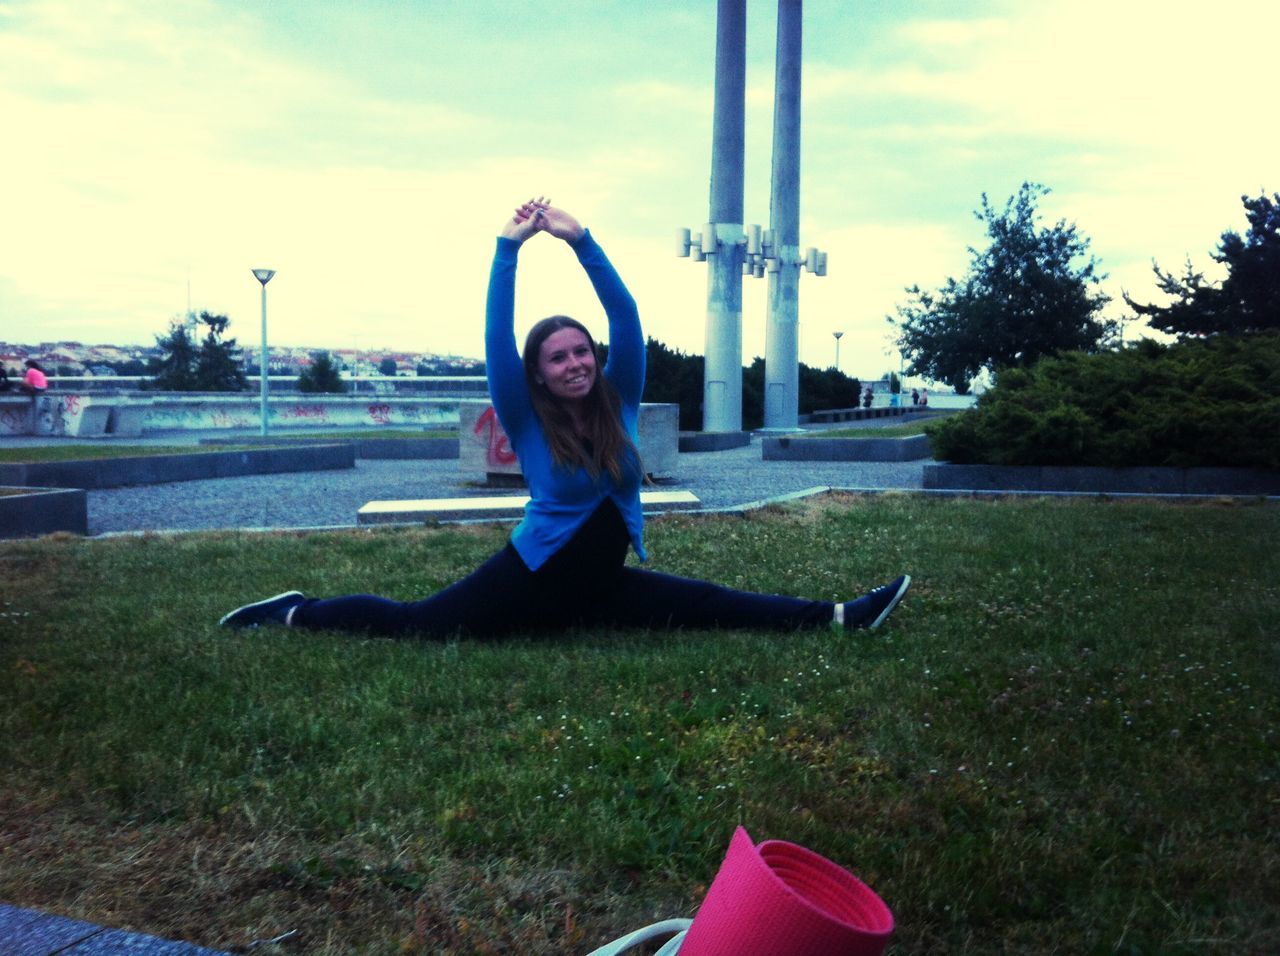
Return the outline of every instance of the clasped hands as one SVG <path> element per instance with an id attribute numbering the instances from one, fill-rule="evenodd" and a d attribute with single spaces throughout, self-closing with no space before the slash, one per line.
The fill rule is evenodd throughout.
<path id="1" fill-rule="evenodd" d="M 538 232 L 544 231 L 567 242 L 574 242 L 582 236 L 585 230 L 574 217 L 563 210 L 553 206 L 543 196 L 527 201 L 516 208 L 513 217 L 506 222 L 500 234 L 506 238 L 523 242 Z"/>

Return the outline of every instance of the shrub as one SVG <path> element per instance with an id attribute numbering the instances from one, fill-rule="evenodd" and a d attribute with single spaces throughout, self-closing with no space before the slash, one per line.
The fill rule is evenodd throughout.
<path id="1" fill-rule="evenodd" d="M 1148 340 L 1118 351 L 1092 355 L 1074 353 L 1043 359 L 1029 368 L 1004 370 L 971 412 L 931 424 L 928 429 L 936 457 L 955 463 L 1038 465 L 1144 466 L 1242 466 L 1280 468 L 1280 333 L 1263 333 L 1246 336 L 1220 336 L 1165 346 Z"/>

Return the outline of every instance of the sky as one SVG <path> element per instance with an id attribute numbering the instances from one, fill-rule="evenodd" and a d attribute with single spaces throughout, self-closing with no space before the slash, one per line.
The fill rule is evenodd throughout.
<path id="1" fill-rule="evenodd" d="M 545 194 L 590 227 L 637 298 L 647 334 L 689 354 L 704 352 L 707 266 L 676 256 L 676 231 L 708 219 L 716 2 L 703 0 L 0 0 L 0 341 L 148 344 L 188 308 L 228 314 L 242 345 L 259 343 L 261 290 L 252 268 L 277 269 L 267 291 L 270 342 L 281 345 L 482 355 L 483 299 L 494 236 L 519 200 Z M 828 251 L 829 274 L 800 278 L 800 361 L 823 368 L 834 363 L 837 330 L 842 370 L 873 378 L 900 364 L 887 320 L 912 284 L 933 289 L 968 270 L 971 246 L 986 246 L 975 211 L 984 193 L 999 207 L 1027 180 L 1052 190 L 1038 205 L 1045 223 L 1074 222 L 1107 274 L 1108 318 L 1127 315 L 1120 291 L 1157 300 L 1151 262 L 1179 271 L 1188 258 L 1215 276 L 1210 254 L 1225 228 L 1246 229 L 1240 196 L 1280 191 L 1280 124 L 1274 123 L 1274 39 L 1280 32 L 1276 0 L 970 0 L 809 0 L 804 5 L 800 244 Z M 776 1 L 747 0 L 746 222 L 768 225 Z M 602 312 L 571 252 L 546 235 L 523 249 L 517 291 L 517 335 L 543 315 L 568 312 L 603 334 Z M 767 280 L 743 280 L 743 363 L 764 352 Z"/>

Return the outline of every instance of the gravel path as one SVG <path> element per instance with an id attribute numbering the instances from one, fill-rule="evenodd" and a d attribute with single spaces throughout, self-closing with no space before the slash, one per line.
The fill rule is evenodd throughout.
<path id="1" fill-rule="evenodd" d="M 181 482 L 88 492 L 89 533 L 238 528 L 354 527 L 357 510 L 370 500 L 454 497 L 487 493 L 522 494 L 519 490 L 486 491 L 467 484 L 456 460 L 432 461 L 421 460 L 393 461 L 357 459 L 355 469 Z M 674 480 L 662 483 L 661 490 L 690 490 L 709 508 L 730 507 L 820 486 L 905 489 L 921 487 L 923 462 L 763 462 L 758 438 L 748 446 L 723 452 L 679 454 Z"/>

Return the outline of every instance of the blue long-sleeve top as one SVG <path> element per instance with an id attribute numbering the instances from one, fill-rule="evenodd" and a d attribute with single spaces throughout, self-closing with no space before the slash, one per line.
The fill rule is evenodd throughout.
<path id="1" fill-rule="evenodd" d="M 519 460 L 531 497 L 510 541 L 528 568 L 535 572 L 566 543 L 606 498 L 612 499 L 624 521 L 634 550 L 642 561 L 648 559 L 643 546 L 643 519 L 639 496 L 641 475 L 634 461 L 624 462 L 621 482 L 615 482 L 606 470 L 595 478 L 581 465 L 570 469 L 556 465 L 530 396 L 514 332 L 514 291 L 519 242 L 499 236 L 491 269 L 486 310 L 486 368 L 491 399 L 498 417 Z M 609 357 L 602 374 L 620 394 L 622 425 L 638 448 L 638 415 L 645 374 L 645 349 L 636 302 L 588 230 L 570 245 L 593 285 L 609 321 Z"/>

